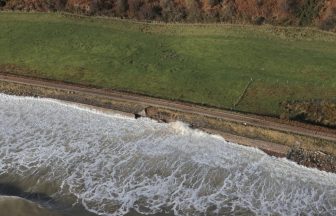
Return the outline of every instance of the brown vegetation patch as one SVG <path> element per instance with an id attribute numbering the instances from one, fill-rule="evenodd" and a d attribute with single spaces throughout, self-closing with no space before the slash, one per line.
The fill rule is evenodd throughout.
<path id="1" fill-rule="evenodd" d="M 13 64 L 0 64 L 0 72 L 2 73 L 13 74 L 28 75 L 33 76 L 35 73 L 35 71 L 27 68 L 25 67 L 20 66 Z"/>
<path id="2" fill-rule="evenodd" d="M 334 100 L 319 100 L 297 101 L 288 101 L 281 104 L 283 112 L 281 115 L 282 118 L 286 118 L 290 119 L 313 123 L 334 128 L 336 128 L 336 99 Z"/>

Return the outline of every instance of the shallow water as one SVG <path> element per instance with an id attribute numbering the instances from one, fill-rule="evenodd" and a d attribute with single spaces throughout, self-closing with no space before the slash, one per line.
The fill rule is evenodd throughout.
<path id="1" fill-rule="evenodd" d="M 0 204 L 1 214 L 13 216 L 57 216 L 57 214 L 51 211 L 50 211 L 46 208 L 44 208 L 38 204 L 22 198 L 13 196 L 0 196 Z"/>
<path id="2" fill-rule="evenodd" d="M 241 146 L 227 142 L 220 137 L 189 129 L 183 123 L 162 124 L 149 119 L 135 119 L 115 114 L 106 114 L 54 100 L 17 97 L 0 94 L 0 194 L 9 195 L 0 197 L 0 208 L 9 211 L 14 208 L 18 216 L 29 209 L 39 211 L 31 215 L 47 215 L 54 216 L 71 215 L 75 216 L 94 215 L 264 215 L 336 215 L 336 175 L 300 166 L 287 160 L 271 157 L 256 149 Z M 20 202 L 19 208 L 11 203 Z M 25 201 L 14 197 L 24 197 Z"/>

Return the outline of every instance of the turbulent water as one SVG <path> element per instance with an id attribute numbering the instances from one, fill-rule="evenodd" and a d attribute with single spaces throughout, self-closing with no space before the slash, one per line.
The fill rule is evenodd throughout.
<path id="1" fill-rule="evenodd" d="M 299 166 L 286 160 L 271 157 L 258 150 L 230 143 L 219 137 L 190 129 L 181 123 L 163 124 L 147 119 L 135 119 L 115 114 L 107 114 L 53 100 L 17 97 L 0 94 L 0 193 L 7 196 L 0 196 L 1 213 L 13 211 L 12 215 L 21 213 L 29 209 L 34 212 L 26 215 L 71 215 L 75 216 L 90 215 L 245 215 L 336 215 L 336 175 Z"/>

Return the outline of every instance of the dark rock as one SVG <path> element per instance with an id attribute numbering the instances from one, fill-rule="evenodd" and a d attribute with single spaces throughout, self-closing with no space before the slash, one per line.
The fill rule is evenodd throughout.
<path id="1" fill-rule="evenodd" d="M 287 159 L 294 161 L 301 165 L 307 166 L 308 167 L 317 168 L 325 171 L 332 172 L 336 173 L 336 157 L 334 156 L 329 155 L 322 152 L 316 151 L 308 151 L 301 148 L 294 148 L 292 149 L 291 149 L 287 156 Z"/>

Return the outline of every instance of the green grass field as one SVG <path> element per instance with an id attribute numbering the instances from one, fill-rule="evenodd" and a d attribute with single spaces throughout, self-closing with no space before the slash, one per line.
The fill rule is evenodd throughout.
<path id="1" fill-rule="evenodd" d="M 149 24 L 98 18 L 82 18 L 57 14 L 46 14 L 2 12 L 0 16 L 0 70 L 10 70 L 16 73 L 77 83 L 94 85 L 98 87 L 118 89 L 170 99 L 176 99 L 246 112 L 268 115 L 280 115 L 279 103 L 286 100 L 326 98 L 336 98 L 336 34 L 305 28 L 280 28 L 269 26 L 237 26 L 216 24 L 202 25 L 166 24 Z M 253 81 L 239 104 L 235 106 L 252 77 Z"/>

